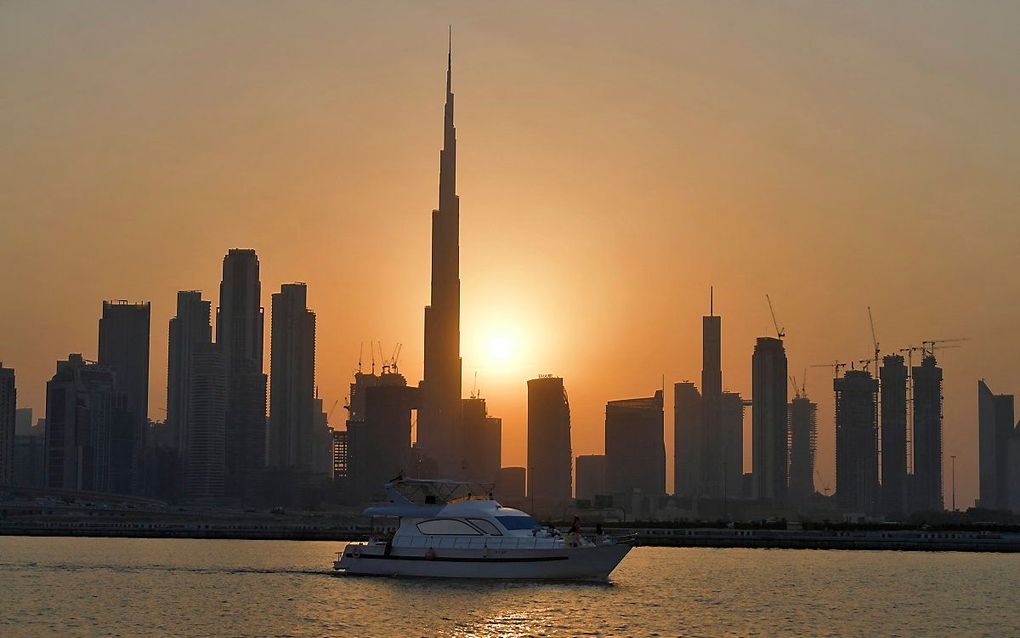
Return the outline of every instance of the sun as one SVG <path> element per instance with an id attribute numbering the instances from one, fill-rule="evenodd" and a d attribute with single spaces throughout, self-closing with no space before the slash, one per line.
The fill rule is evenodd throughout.
<path id="1" fill-rule="evenodd" d="M 488 348 L 488 352 L 490 359 L 499 364 L 505 364 L 509 363 L 514 359 L 515 349 L 515 345 L 510 337 L 503 335 L 497 335 L 489 338 Z"/>

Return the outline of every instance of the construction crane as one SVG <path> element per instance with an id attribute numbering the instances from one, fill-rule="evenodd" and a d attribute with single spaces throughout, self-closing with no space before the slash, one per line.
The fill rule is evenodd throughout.
<path id="1" fill-rule="evenodd" d="M 947 349 L 951 347 L 961 347 L 959 346 L 946 346 L 940 344 L 950 344 L 968 341 L 971 339 L 967 337 L 961 338 L 943 339 L 922 341 L 922 356 L 929 355 L 934 356 L 935 350 Z"/>
<path id="2" fill-rule="evenodd" d="M 816 364 L 809 367 L 816 368 L 832 368 L 833 372 L 834 378 L 838 378 L 839 370 L 849 365 L 845 362 L 837 361 L 833 361 L 835 362 L 824 364 Z"/>
<path id="3" fill-rule="evenodd" d="M 339 399 L 336 399 L 327 414 L 326 422 L 329 424 L 331 417 L 337 406 L 339 402 Z"/>
<path id="4" fill-rule="evenodd" d="M 789 380 L 794 393 L 794 398 L 799 400 L 800 396 L 799 390 L 794 376 L 790 374 Z"/>
<path id="5" fill-rule="evenodd" d="M 874 350 L 874 368 L 876 377 L 877 377 L 879 369 L 880 346 L 876 334 L 875 326 L 870 305 L 868 308 L 868 314 Z"/>
<path id="6" fill-rule="evenodd" d="M 770 296 L 766 293 L 766 297 L 769 307 L 773 323 L 779 339 L 783 339 L 785 337 L 785 333 L 784 329 L 780 327 L 776 318 L 773 305 L 771 301 Z"/>
<path id="7" fill-rule="evenodd" d="M 815 468 L 815 476 L 818 482 L 823 488 L 823 492 L 825 496 L 829 496 L 830 490 L 828 483 L 823 480 L 817 468 Z"/>

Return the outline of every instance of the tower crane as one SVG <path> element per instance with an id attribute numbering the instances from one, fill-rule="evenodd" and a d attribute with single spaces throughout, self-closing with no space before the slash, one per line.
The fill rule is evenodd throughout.
<path id="1" fill-rule="evenodd" d="M 785 330 L 778 324 L 774 310 L 774 308 L 769 295 L 766 293 L 766 297 L 769 307 L 773 323 L 779 339 L 783 339 L 785 336 Z"/>
<path id="2" fill-rule="evenodd" d="M 960 347 L 959 345 L 949 346 L 945 346 L 940 344 L 953 344 L 961 342 L 969 341 L 970 337 L 964 337 L 962 338 L 940 339 L 922 341 L 922 345 L 920 349 L 922 350 L 922 356 L 929 355 L 934 356 L 935 350 L 946 349 L 953 347 Z"/>
<path id="3" fill-rule="evenodd" d="M 831 363 L 821 364 L 816 364 L 809 367 L 818 368 L 822 367 L 827 368 L 832 368 L 833 372 L 834 378 L 837 378 L 839 374 L 839 370 L 846 367 L 848 364 L 846 362 L 836 361 Z"/>
<path id="4" fill-rule="evenodd" d="M 868 314 L 874 350 L 874 364 L 875 376 L 878 377 L 879 366 L 880 348 L 876 333 L 871 307 L 867 306 Z"/>

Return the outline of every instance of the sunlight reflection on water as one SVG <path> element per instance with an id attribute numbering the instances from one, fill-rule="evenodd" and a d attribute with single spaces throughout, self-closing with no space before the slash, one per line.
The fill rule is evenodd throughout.
<path id="1" fill-rule="evenodd" d="M 129 539 L 50 539 L 0 537 L 1 635 L 177 634 L 182 635 L 502 636 L 851 635 L 1014 635 L 1020 622 L 1011 594 L 1020 588 L 1020 555 L 637 548 L 621 565 L 610 584 L 485 582 L 343 577 L 328 570 L 338 543 Z"/>

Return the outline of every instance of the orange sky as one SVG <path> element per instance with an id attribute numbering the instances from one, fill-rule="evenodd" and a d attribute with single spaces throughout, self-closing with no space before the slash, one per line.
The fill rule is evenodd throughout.
<path id="1" fill-rule="evenodd" d="M 861 359 L 872 351 L 865 307 L 872 305 L 882 346 L 894 349 L 929 338 L 972 336 L 960 349 L 945 351 L 945 452 L 957 455 L 958 502 L 967 506 L 977 492 L 976 379 L 985 377 L 995 392 L 1020 392 L 1020 250 L 1020 140 L 1018 75 L 1020 7 L 1008 4 L 678 3 L 296 3 L 226 2 L 211 3 L 5 3 L 0 9 L 0 358 L 17 369 L 20 402 L 42 413 L 44 389 L 57 358 L 78 351 L 94 357 L 102 298 L 153 301 L 150 417 L 160 419 L 165 401 L 166 332 L 178 289 L 202 289 L 216 304 L 222 256 L 229 247 L 254 247 L 261 258 L 264 306 L 282 282 L 305 281 L 318 319 L 318 382 L 328 405 L 345 394 L 361 341 L 404 342 L 401 368 L 413 383 L 421 377 L 422 307 L 427 301 L 430 210 L 436 205 L 447 24 L 454 24 L 462 236 L 463 344 L 466 395 L 475 369 L 491 412 L 504 418 L 504 464 L 524 464 L 526 379 L 541 372 L 564 376 L 571 402 L 575 453 L 601 452 L 605 400 L 651 394 L 661 383 L 700 377 L 700 322 L 711 283 L 723 321 L 724 385 L 748 395 L 753 338 L 770 332 L 767 291 L 786 330 L 791 372 L 836 358 Z M 831 372 L 812 369 L 807 390 L 819 403 L 819 470 L 831 488 L 833 471 Z M 488 342 L 501 336 L 517 349 L 508 364 L 493 359 Z"/>

